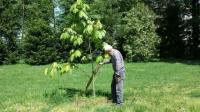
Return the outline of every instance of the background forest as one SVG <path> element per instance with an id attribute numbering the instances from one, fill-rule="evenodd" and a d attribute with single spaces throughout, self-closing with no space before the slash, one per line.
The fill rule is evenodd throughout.
<path id="1" fill-rule="evenodd" d="M 127 61 L 150 61 L 156 59 L 170 58 L 181 59 L 200 59 L 200 32 L 200 0 L 122 0 L 87 0 L 85 1 L 90 7 L 88 16 L 89 15 L 92 19 L 101 20 L 103 26 L 106 31 L 106 35 L 104 41 L 112 45 L 122 52 Z M 69 54 L 70 45 L 65 41 L 60 40 L 60 36 L 64 29 L 69 23 L 71 19 L 69 15 L 69 9 L 74 0 L 0 0 L 0 64 L 12 64 L 21 61 L 31 64 L 47 64 L 56 61 L 65 62 Z M 87 52 L 84 47 L 80 48 L 83 52 Z"/>

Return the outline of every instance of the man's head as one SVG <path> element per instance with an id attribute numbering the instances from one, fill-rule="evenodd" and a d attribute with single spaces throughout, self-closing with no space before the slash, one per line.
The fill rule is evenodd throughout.
<path id="1" fill-rule="evenodd" d="M 112 55 L 112 49 L 113 49 L 111 45 L 106 44 L 106 46 L 105 44 L 103 48 L 104 50 L 107 54 Z"/>

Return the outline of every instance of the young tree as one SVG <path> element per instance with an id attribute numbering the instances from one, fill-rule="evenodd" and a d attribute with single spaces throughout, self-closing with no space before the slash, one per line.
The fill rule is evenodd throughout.
<path id="1" fill-rule="evenodd" d="M 104 57 L 95 55 L 97 51 L 101 49 L 102 43 L 102 39 L 105 35 L 105 31 L 102 26 L 101 22 L 98 20 L 92 20 L 90 16 L 89 16 L 87 12 L 89 8 L 90 7 L 86 4 L 85 4 L 83 0 L 77 0 L 71 5 L 70 10 L 70 12 L 68 16 L 69 20 L 68 18 L 67 26 L 68 27 L 64 28 L 64 31 L 61 36 L 61 40 L 66 41 L 72 46 L 73 46 L 70 51 L 69 56 L 67 59 L 67 63 L 62 64 L 54 63 L 53 64 L 51 69 L 49 71 L 48 67 L 45 71 L 45 74 L 51 73 L 49 74 L 53 76 L 57 73 L 61 74 L 59 75 L 63 75 L 63 74 L 71 71 L 75 65 L 76 62 L 83 62 L 88 59 L 91 63 L 92 72 L 93 84 L 93 94 L 95 97 L 94 78 L 95 72 L 94 62 L 93 58 L 94 60 L 96 57 L 96 62 L 100 62 L 103 58 Z"/>

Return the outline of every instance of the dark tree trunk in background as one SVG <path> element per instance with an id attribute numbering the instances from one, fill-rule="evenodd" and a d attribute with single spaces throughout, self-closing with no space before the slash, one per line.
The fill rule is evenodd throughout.
<path id="1" fill-rule="evenodd" d="M 200 1 L 198 0 L 192 0 L 192 37 L 191 48 L 191 52 L 194 58 L 198 58 L 200 55 L 200 47 L 199 49 L 200 41 L 200 36 L 199 32 L 200 33 L 199 25 L 200 21 L 199 23 L 200 19 L 199 20 L 200 12 L 200 8 L 199 8 L 200 6 L 198 2 Z"/>
<path id="2" fill-rule="evenodd" d="M 166 7 L 164 18 L 162 24 L 159 29 L 160 30 L 162 30 L 158 32 L 163 35 L 161 35 L 162 39 L 161 44 L 160 50 L 161 49 L 160 53 L 161 57 L 170 58 L 184 58 L 184 50 L 183 35 L 182 35 L 184 30 L 183 26 L 183 22 L 180 16 L 181 10 L 179 4 L 173 1 L 171 1 Z"/>

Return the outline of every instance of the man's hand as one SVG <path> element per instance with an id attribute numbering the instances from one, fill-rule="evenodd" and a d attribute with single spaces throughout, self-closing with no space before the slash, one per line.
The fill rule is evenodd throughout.
<path id="1" fill-rule="evenodd" d="M 115 77 L 116 83 L 119 83 L 121 79 L 121 76 L 117 75 Z"/>
<path id="2" fill-rule="evenodd" d="M 99 65 L 103 65 L 105 63 L 101 62 L 100 61 Z"/>

